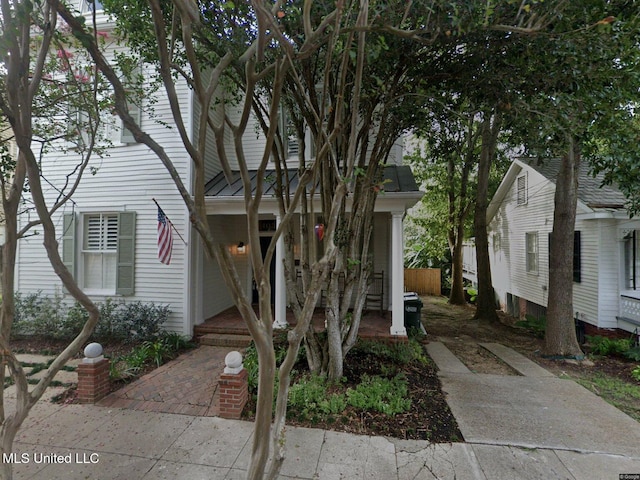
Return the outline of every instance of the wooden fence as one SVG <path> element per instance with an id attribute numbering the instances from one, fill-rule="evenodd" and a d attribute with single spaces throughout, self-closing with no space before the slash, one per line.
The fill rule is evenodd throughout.
<path id="1" fill-rule="evenodd" d="M 411 291 L 423 295 L 427 294 L 434 295 L 441 295 L 441 276 L 440 269 L 404 269 L 404 279 L 405 291 Z"/>

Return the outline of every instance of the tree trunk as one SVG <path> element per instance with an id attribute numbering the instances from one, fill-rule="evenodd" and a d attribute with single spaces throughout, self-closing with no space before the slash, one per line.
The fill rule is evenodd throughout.
<path id="1" fill-rule="evenodd" d="M 453 236 L 455 238 L 453 246 L 451 250 L 452 258 L 452 281 L 451 290 L 449 298 L 449 304 L 456 305 L 462 305 L 466 304 L 463 277 L 463 251 L 462 253 L 463 242 L 464 220 L 455 227 L 458 233 Z"/>
<path id="2" fill-rule="evenodd" d="M 548 356 L 571 357 L 579 357 L 583 354 L 577 341 L 575 329 L 572 298 L 573 290 L 573 264 L 574 234 L 577 200 L 578 177 L 580 158 L 579 150 L 574 138 L 570 136 L 567 154 L 563 157 L 561 167 L 557 177 L 554 201 L 554 218 L 549 257 L 549 295 L 547 313 L 547 323 L 543 353 Z"/>
<path id="3" fill-rule="evenodd" d="M 501 120 L 498 113 L 486 113 L 482 123 L 482 146 L 478 166 L 478 174 L 477 197 L 474 218 L 474 230 L 476 249 L 478 287 L 477 306 L 475 318 L 493 321 L 497 321 L 496 302 L 492 283 L 488 243 L 488 234 L 486 214 L 489 201 L 488 196 L 489 178 L 491 166 L 496 147 L 497 137 L 499 133 Z"/>

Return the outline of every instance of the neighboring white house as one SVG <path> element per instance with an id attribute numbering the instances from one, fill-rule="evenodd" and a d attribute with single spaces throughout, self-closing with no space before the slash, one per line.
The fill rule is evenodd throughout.
<path id="1" fill-rule="evenodd" d="M 613 186 L 601 186 L 602 178 L 589 175 L 587 165 L 583 161 L 579 176 L 577 215 L 574 238 L 574 267 L 573 306 L 576 319 L 594 327 L 606 329 L 621 329 L 632 332 L 640 327 L 640 219 L 631 219 L 625 207 L 625 196 Z M 515 159 L 510 167 L 488 207 L 489 244 L 493 283 L 502 309 L 516 316 L 545 314 L 547 305 L 549 278 L 549 238 L 553 225 L 555 182 L 560 164 L 560 160 L 546 160 L 541 164 L 527 160 Z"/>
<path id="2" fill-rule="evenodd" d="M 204 255 L 200 240 L 190 224 L 188 212 L 169 174 L 153 153 L 121 130 L 116 118 L 111 130 L 113 144 L 106 157 L 93 159 L 96 175 L 86 175 L 71 201 L 54 216 L 63 260 L 73 271 L 80 285 L 96 301 L 115 298 L 169 305 L 172 312 L 166 328 L 191 336 L 194 326 L 232 306 L 233 302 L 216 262 Z M 386 309 L 391 310 L 390 333 L 405 336 L 403 301 L 403 220 L 406 209 L 415 204 L 421 196 L 409 168 L 402 165 L 402 149 L 399 145 L 394 151 L 385 170 L 385 194 L 379 197 L 376 205 L 373 253 L 374 271 L 385 271 Z M 243 195 L 235 186 L 226 184 L 214 147 L 210 149 L 206 170 L 210 180 L 207 186 L 206 208 L 216 240 L 226 244 L 235 258 L 248 295 L 252 296 L 251 275 L 246 250 L 237 246 L 247 241 Z M 16 287 L 18 291 L 64 295 L 61 283 L 50 267 L 39 235 L 21 239 L 18 256 Z M 163 146 L 187 185 L 191 185 L 192 163 L 175 128 L 168 103 L 162 95 L 153 106 L 154 118 L 146 115 L 142 104 L 141 127 Z M 49 182 L 48 199 L 52 201 L 78 161 L 73 152 L 46 155 L 43 160 L 43 173 Z M 157 257 L 157 210 L 155 198 L 186 243 L 174 234 L 173 254 L 170 265 L 161 264 Z M 282 262 L 284 243 L 282 239 L 278 245 L 273 269 L 276 322 L 283 323 L 287 301 Z M 276 202 L 267 192 L 261 206 L 261 236 L 270 240 L 280 219 Z M 192 92 L 183 84 L 177 88 L 179 99 L 192 136 L 196 134 L 198 105 Z M 246 136 L 245 151 L 249 169 L 256 169 L 262 157 L 264 139 L 256 135 L 256 129 L 249 125 Z M 102 18 L 104 30 L 110 30 L 106 20 Z"/>

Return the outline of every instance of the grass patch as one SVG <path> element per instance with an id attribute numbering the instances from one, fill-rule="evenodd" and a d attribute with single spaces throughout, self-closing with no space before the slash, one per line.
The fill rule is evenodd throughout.
<path id="1" fill-rule="evenodd" d="M 612 405 L 619 409 L 636 420 L 640 422 L 640 408 L 637 401 L 640 400 L 640 386 L 634 385 L 614 377 L 599 373 L 594 373 L 583 377 L 575 379 L 578 383 L 596 394 Z"/>

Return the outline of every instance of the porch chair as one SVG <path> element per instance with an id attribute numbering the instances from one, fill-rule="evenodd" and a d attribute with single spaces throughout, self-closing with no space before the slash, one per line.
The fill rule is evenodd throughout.
<path id="1" fill-rule="evenodd" d="M 367 291 L 365 307 L 368 311 L 373 308 L 378 308 L 381 316 L 385 316 L 384 305 L 384 270 L 378 273 L 374 272 L 370 280 L 369 286 Z"/>

